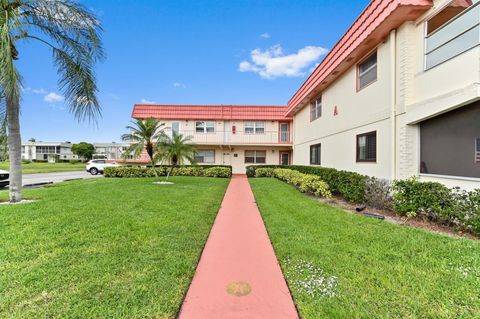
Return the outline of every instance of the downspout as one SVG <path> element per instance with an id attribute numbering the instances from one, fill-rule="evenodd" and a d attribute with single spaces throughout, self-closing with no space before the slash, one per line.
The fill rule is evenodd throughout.
<path id="1" fill-rule="evenodd" d="M 391 172 L 390 176 L 392 181 L 396 179 L 396 163 L 397 159 L 396 140 L 396 92 L 396 70 L 397 66 L 396 49 L 396 31 L 395 29 L 390 32 L 390 58 L 391 62 L 390 64 L 391 68 L 390 72 L 391 94 L 390 98 L 391 110 L 390 118 L 391 134 Z"/>

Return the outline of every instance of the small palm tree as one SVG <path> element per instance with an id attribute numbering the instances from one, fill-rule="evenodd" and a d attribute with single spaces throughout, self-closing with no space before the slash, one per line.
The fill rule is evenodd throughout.
<path id="1" fill-rule="evenodd" d="M 172 137 L 166 136 L 158 145 L 159 150 L 157 154 L 157 161 L 169 162 L 172 166 L 167 175 L 167 181 L 170 174 L 174 167 L 187 161 L 192 164 L 196 164 L 196 145 L 190 141 L 192 141 L 192 136 L 184 136 L 180 134 L 173 132 Z"/>
<path id="2" fill-rule="evenodd" d="M 44 44 L 52 51 L 54 63 L 57 68 L 60 77 L 59 86 L 74 116 L 80 120 L 93 120 L 100 115 L 101 110 L 97 97 L 97 88 L 93 67 L 96 62 L 104 57 L 104 53 L 99 35 L 101 30 L 100 22 L 91 12 L 75 1 L 69 0 L 0 0 L 0 112 L 5 111 L 8 130 L 8 144 L 10 163 L 10 202 L 17 202 L 21 200 L 22 177 L 21 162 L 21 145 L 20 124 L 19 120 L 22 82 L 22 78 L 17 69 L 16 61 L 21 57 L 18 47 L 19 42 L 31 41 Z"/>
<path id="3" fill-rule="evenodd" d="M 158 157 L 157 150 L 158 152 L 158 145 L 168 136 L 164 133 L 166 128 L 164 123 L 161 123 L 157 120 L 153 118 L 149 118 L 145 120 L 139 119 L 132 122 L 134 124 L 125 128 L 131 132 L 126 134 L 122 135 L 121 139 L 125 142 L 132 143 L 123 154 L 125 161 L 130 154 L 134 156 L 134 158 L 138 158 L 142 153 L 145 150 L 150 160 L 155 176 L 158 178 L 158 174 L 155 168 L 157 162 L 156 158 Z"/>

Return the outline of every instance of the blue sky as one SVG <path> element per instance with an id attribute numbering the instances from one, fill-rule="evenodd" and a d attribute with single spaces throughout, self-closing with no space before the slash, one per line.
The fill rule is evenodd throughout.
<path id="1" fill-rule="evenodd" d="M 41 45 L 32 42 L 20 46 L 21 54 L 18 66 L 24 78 L 25 91 L 23 95 L 21 121 L 23 139 L 35 138 L 42 141 L 103 142 L 118 141 L 130 119 L 133 104 L 142 102 L 208 104 L 266 104 L 285 105 L 306 78 L 311 70 L 334 45 L 370 1 L 364 0 L 267 0 L 208 0 L 189 1 L 185 0 L 158 1 L 150 0 L 82 0 L 83 4 L 96 12 L 103 24 L 104 29 L 103 38 L 108 58 L 97 67 L 99 95 L 103 111 L 97 126 L 77 122 L 69 112 L 58 89 L 56 72 L 52 65 L 50 51 Z"/>

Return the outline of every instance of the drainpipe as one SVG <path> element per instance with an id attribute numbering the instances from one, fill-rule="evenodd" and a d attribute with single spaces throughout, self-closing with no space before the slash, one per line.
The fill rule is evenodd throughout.
<path id="1" fill-rule="evenodd" d="M 396 157 L 397 153 L 396 146 L 396 69 L 397 65 L 396 52 L 396 30 L 392 30 L 390 33 L 390 37 L 389 41 L 390 45 L 390 58 L 391 62 L 390 65 L 391 69 L 390 72 L 391 94 L 390 100 L 391 108 L 390 120 L 391 132 L 391 180 L 393 181 L 396 177 Z"/>

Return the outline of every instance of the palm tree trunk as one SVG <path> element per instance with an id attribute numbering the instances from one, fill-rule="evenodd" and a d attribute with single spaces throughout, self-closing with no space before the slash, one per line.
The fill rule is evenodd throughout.
<path id="1" fill-rule="evenodd" d="M 22 188 L 22 177 L 21 154 L 21 140 L 19 116 L 19 98 L 8 98 L 7 96 L 6 103 L 8 134 L 8 144 L 10 164 L 10 183 L 9 192 L 10 202 L 16 203 L 22 200 L 21 190 Z"/>
<path id="2" fill-rule="evenodd" d="M 150 157 L 152 168 L 153 171 L 156 178 L 157 179 L 159 179 L 159 177 L 155 167 L 155 165 L 153 157 Z"/>

